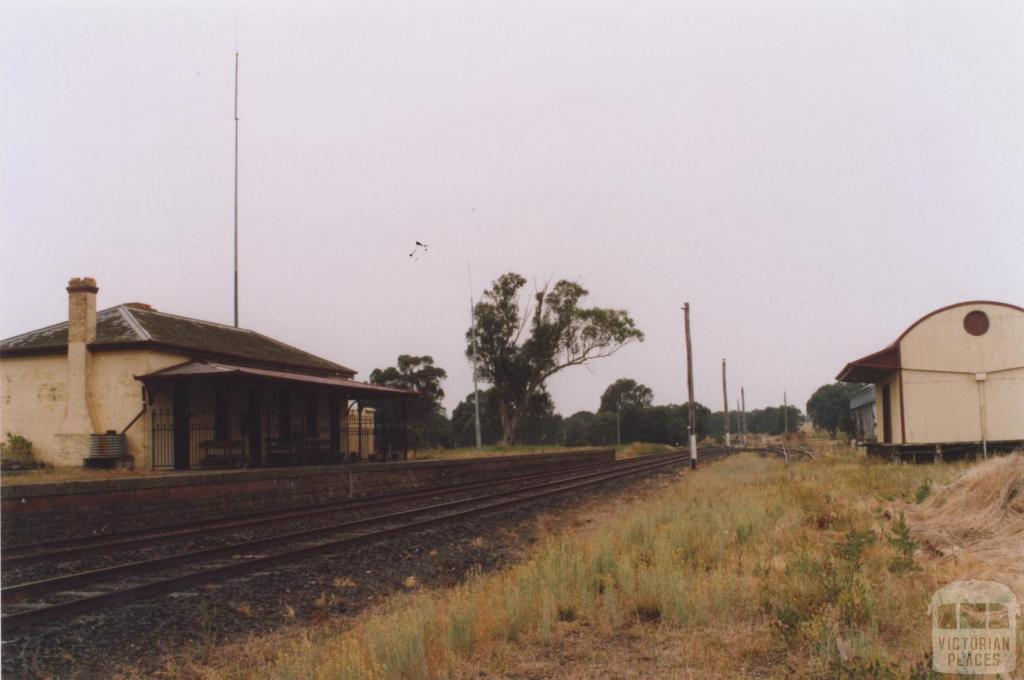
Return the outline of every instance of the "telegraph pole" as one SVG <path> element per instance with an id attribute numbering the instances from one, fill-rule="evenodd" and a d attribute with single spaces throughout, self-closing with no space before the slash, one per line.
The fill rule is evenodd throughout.
<path id="1" fill-rule="evenodd" d="M 739 435 L 741 446 L 745 446 L 745 441 L 743 437 L 742 415 L 741 410 L 740 400 L 741 399 L 737 398 L 736 408 L 735 412 L 737 413 L 738 423 L 738 429 L 737 434 Z"/>
<path id="2" fill-rule="evenodd" d="M 475 308 L 472 292 L 472 288 L 471 269 L 468 264 L 469 273 L 471 324 L 471 339 L 473 370 L 474 403 L 475 437 L 476 449 L 477 453 L 481 452 L 482 446 L 478 381 L 478 374 L 477 345 L 475 325 Z"/>
<path id="3" fill-rule="evenodd" d="M 238 300 L 238 164 L 239 132 L 238 99 L 238 86 L 239 54 L 236 50 L 235 57 L 234 111 L 235 142 L 234 149 L 234 325 L 237 329 L 239 325 Z"/>
<path id="4" fill-rule="evenodd" d="M 473 377 L 474 399 L 475 444 L 477 453 L 481 453 L 482 445 L 480 415 L 477 361 L 477 346 L 476 339 L 474 305 L 472 295 L 470 299 L 471 307 L 471 337 L 473 368 L 472 373 Z"/>
<path id="5" fill-rule="evenodd" d="M 743 445 L 747 446 L 747 425 L 745 409 L 745 387 L 741 386 L 741 421 L 740 425 L 742 434 Z"/>
<path id="6" fill-rule="evenodd" d="M 784 408 L 783 412 L 784 418 L 784 434 L 788 434 L 788 409 L 787 396 L 784 390 Z"/>
<path id="7" fill-rule="evenodd" d="M 724 406 L 724 442 L 726 447 L 729 448 L 731 444 L 730 439 L 729 406 L 727 391 L 726 366 L 726 359 L 722 358 L 722 383 Z"/>
<path id="8" fill-rule="evenodd" d="M 784 430 L 782 438 L 782 447 L 785 461 L 788 465 L 788 452 L 786 446 L 786 437 L 788 433 L 788 405 L 786 392 L 784 390 L 784 406 L 783 410 L 784 420 Z"/>
<path id="9" fill-rule="evenodd" d="M 685 337 L 687 362 L 688 410 L 688 441 L 690 453 L 691 469 L 697 469 L 697 459 L 694 402 L 694 393 L 692 359 L 692 347 L 690 330 L 689 311 L 689 303 L 685 303 L 683 308 L 684 312 Z"/>

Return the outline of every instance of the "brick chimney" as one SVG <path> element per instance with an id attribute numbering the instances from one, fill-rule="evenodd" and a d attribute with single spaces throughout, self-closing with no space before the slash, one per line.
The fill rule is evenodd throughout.
<path id="1" fill-rule="evenodd" d="M 90 404 L 91 354 L 86 345 L 96 339 L 96 298 L 98 290 L 95 279 L 88 277 L 70 279 L 67 288 L 69 300 L 66 399 L 66 409 L 58 439 L 65 464 L 80 464 L 82 459 L 89 454 L 90 435 L 97 431 Z"/>

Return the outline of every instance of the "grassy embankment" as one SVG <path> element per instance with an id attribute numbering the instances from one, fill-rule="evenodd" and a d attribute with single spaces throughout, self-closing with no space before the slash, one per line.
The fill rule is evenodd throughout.
<path id="1" fill-rule="evenodd" d="M 456 590 L 402 596 L 358 619 L 354 625 L 323 626 L 274 642 L 254 640 L 245 650 L 248 662 L 243 670 L 207 669 L 209 678 L 431 678 L 480 676 L 563 677 L 682 677 L 691 674 L 714 677 L 927 677 L 930 624 L 925 611 L 932 591 L 955 576 L 949 564 L 918 553 L 901 517 L 888 509 L 913 505 L 963 470 L 959 465 L 910 466 L 869 462 L 846 451 L 787 466 L 746 453 L 680 477 L 648 497 L 601 511 L 576 531 L 550 538 L 527 562 L 499 573 L 474 577 Z"/>

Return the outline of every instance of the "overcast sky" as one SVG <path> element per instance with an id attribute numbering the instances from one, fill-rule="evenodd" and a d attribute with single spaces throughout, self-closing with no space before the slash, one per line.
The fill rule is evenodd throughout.
<path id="1" fill-rule="evenodd" d="M 1024 4 L 1019 1 L 594 2 L 330 2 L 326 3 L 5 2 L 0 10 L 0 221 L 2 228 L 0 335 L 5 337 L 66 319 L 65 283 L 74 274 L 98 279 L 100 308 L 140 300 L 164 311 L 228 323 L 232 314 L 233 51 L 241 49 L 240 139 L 241 324 L 357 369 L 363 379 L 402 353 L 431 354 L 448 372 L 448 408 L 472 389 L 463 338 L 468 322 L 468 262 L 477 294 L 500 273 L 513 270 L 536 282 L 566 278 L 583 283 L 595 305 L 629 309 L 648 339 L 586 369 L 570 369 L 550 381 L 559 411 L 595 410 L 602 390 L 617 377 L 631 377 L 651 387 L 659 404 L 686 399 L 681 303 L 691 302 L 697 400 L 721 409 L 720 359 L 729 358 L 731 395 L 745 384 L 748 408 L 780 403 L 784 389 L 801 408 L 815 387 L 832 379 L 845 362 L 881 348 L 931 309 L 972 298 L 1024 303 Z M 410 259 L 415 239 L 430 249 Z"/>

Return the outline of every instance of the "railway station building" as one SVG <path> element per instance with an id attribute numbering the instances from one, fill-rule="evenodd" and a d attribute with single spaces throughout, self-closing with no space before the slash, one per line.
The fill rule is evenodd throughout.
<path id="1" fill-rule="evenodd" d="M 958 303 L 932 311 L 914 322 L 887 347 L 846 364 L 837 377 L 838 381 L 872 384 L 873 396 L 862 395 L 858 402 L 861 407 L 873 401 L 874 439 L 868 446 L 868 452 L 886 455 L 907 455 L 976 452 L 1011 449 L 1024 445 L 1024 308 L 1003 302 L 974 301 Z"/>
<path id="2" fill-rule="evenodd" d="M 96 311 L 98 287 L 92 278 L 72 278 L 68 284 L 69 320 L 0 341 L 0 419 L 4 435 L 9 432 L 30 439 L 36 459 L 55 465 L 133 465 L 147 469 L 189 469 L 209 467 L 269 466 L 404 459 L 406 455 L 406 405 L 417 393 L 356 381 L 355 371 L 254 331 L 161 312 L 141 303 L 128 303 Z"/>

